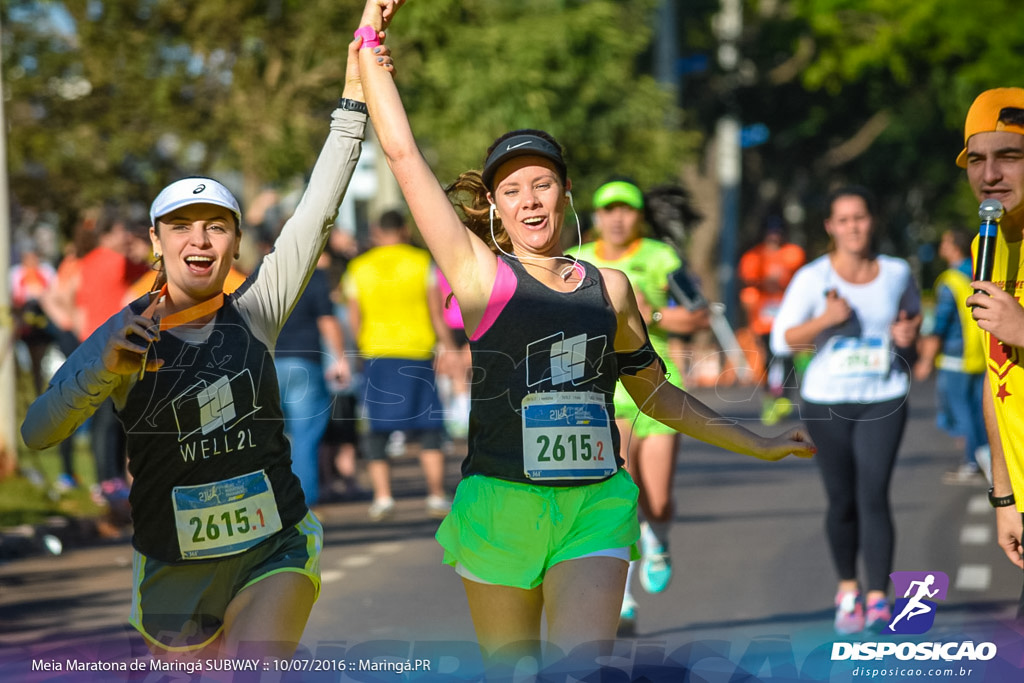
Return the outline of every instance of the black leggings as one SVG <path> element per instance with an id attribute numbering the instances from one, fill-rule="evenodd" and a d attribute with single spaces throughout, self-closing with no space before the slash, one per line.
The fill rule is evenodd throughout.
<path id="1" fill-rule="evenodd" d="M 907 417 L 906 397 L 888 401 L 868 404 L 823 404 L 805 403 L 805 424 L 818 450 L 815 460 L 819 467 L 828 499 L 826 530 L 834 564 L 840 580 L 856 580 L 858 551 L 862 551 L 867 574 L 866 590 L 886 591 L 892 566 L 895 534 L 889 499 L 889 486 Z"/>

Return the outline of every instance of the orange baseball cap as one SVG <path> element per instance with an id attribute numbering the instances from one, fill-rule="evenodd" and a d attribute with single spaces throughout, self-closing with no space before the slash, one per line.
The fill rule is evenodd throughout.
<path id="1" fill-rule="evenodd" d="M 1024 118 L 1008 121 L 1001 117 L 1002 110 L 1007 107 L 1021 109 L 1024 117 L 1024 88 L 1016 87 L 1006 87 L 987 90 L 978 95 L 968 111 L 964 129 L 964 148 L 956 158 L 956 165 L 962 168 L 967 167 L 967 143 L 970 137 L 978 133 L 987 132 L 1006 131 L 1024 135 Z"/>

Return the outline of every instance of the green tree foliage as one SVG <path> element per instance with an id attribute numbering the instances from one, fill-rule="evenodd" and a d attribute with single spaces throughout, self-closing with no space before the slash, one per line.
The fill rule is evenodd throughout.
<path id="1" fill-rule="evenodd" d="M 422 148 L 443 182 L 481 164 L 486 147 L 498 134 L 515 127 L 547 128 L 565 145 L 579 201 L 609 173 L 630 173 L 646 186 L 675 179 L 682 163 L 710 153 L 694 130 L 709 133 L 725 110 L 736 112 L 744 124 L 765 123 L 772 132 L 768 143 L 744 151 L 744 241 L 751 241 L 763 214 L 783 206 L 802 208 L 809 241 L 820 232 L 820 204 L 830 185 L 857 181 L 879 192 L 891 230 L 887 245 L 905 254 L 949 223 L 972 223 L 974 202 L 952 160 L 960 148 L 962 119 L 971 100 L 983 88 L 1014 83 L 1023 41 L 1013 5 L 1000 0 L 746 0 L 738 69 L 691 75 L 680 86 L 686 119 L 673 94 L 658 86 L 648 74 L 657 0 L 411 0 L 400 13 L 389 41 L 395 53 L 399 85 Z M 11 184 L 18 202 L 70 215 L 103 199 L 149 199 L 164 182 L 187 173 L 238 174 L 248 198 L 266 184 L 279 184 L 306 173 L 324 135 L 324 122 L 340 91 L 346 47 L 361 8 L 356 0 L 0 0 Z M 680 54 L 705 53 L 713 63 L 718 40 L 711 28 L 719 0 L 678 1 Z"/>
<path id="2" fill-rule="evenodd" d="M 1016 17 L 1020 10 L 1005 0 L 800 0 L 749 3 L 742 53 L 750 60 L 752 76 L 738 90 L 744 121 L 766 121 L 774 133 L 768 145 L 747 152 L 747 198 L 756 206 L 765 195 L 763 182 L 774 183 L 809 210 L 810 241 L 820 247 L 821 201 L 830 185 L 854 181 L 873 188 L 880 196 L 888 224 L 887 247 L 911 255 L 920 242 L 935 239 L 945 226 L 974 224 L 977 205 L 953 160 L 962 146 L 962 124 L 971 100 L 984 89 L 1004 85 L 1020 85 L 1019 61 L 1024 38 Z"/>
<path id="3" fill-rule="evenodd" d="M 248 197 L 266 183 L 279 182 L 307 170 L 326 132 L 325 120 L 341 92 L 346 46 L 361 4 L 354 0 L 146 0 L 98 0 L 68 3 L 12 0 L 3 5 L 5 79 L 9 90 L 12 186 L 19 201 L 74 214 L 76 210 L 102 200 L 147 199 L 167 181 L 182 175 L 241 172 Z"/>
<path id="4" fill-rule="evenodd" d="M 804 75 L 806 85 L 832 92 L 843 82 L 863 83 L 871 79 L 888 83 L 887 105 L 896 115 L 887 136 L 906 143 L 903 156 L 919 156 L 931 162 L 933 168 L 920 170 L 921 180 L 940 220 L 961 217 L 974 221 L 976 202 L 967 190 L 962 173 L 951 162 L 961 148 L 963 121 L 971 100 L 984 89 L 1007 85 L 1021 85 L 1020 62 L 1024 41 L 1019 20 L 1019 7 L 1005 0 L 893 0 L 886 2 L 878 0 L 804 0 L 805 10 L 818 37 L 818 57 Z M 952 186 L 939 178 L 953 179 Z"/>
<path id="5" fill-rule="evenodd" d="M 650 75 L 638 73 L 637 64 L 651 40 L 654 3 L 649 0 L 571 2 L 561 3 L 539 0 L 511 3 L 494 0 L 435 0 L 408 4 L 396 23 L 392 41 L 399 72 L 399 84 L 415 130 L 441 179 L 450 180 L 463 170 L 480 167 L 488 145 L 499 135 L 514 128 L 540 128 L 550 131 L 567 149 L 568 163 L 576 186 L 589 193 L 611 173 L 627 173 L 646 185 L 673 179 L 696 136 L 679 132 L 680 114 L 675 107 L 673 94 L 659 87 Z"/>
<path id="6" fill-rule="evenodd" d="M 823 86 L 834 92 L 844 82 L 855 81 L 880 70 L 888 73 L 895 83 L 913 87 L 925 72 L 945 72 L 943 77 L 925 84 L 944 86 L 936 101 L 943 106 L 960 107 L 970 102 L 978 91 L 995 83 L 1012 83 L 1019 79 L 1020 48 L 1024 43 L 1016 5 L 1005 0 L 801 0 L 795 4 L 799 14 L 807 19 L 817 38 L 820 57 L 806 70 L 805 81 L 811 86 Z M 949 122 L 959 126 L 961 114 L 956 113 Z"/>
<path id="7" fill-rule="evenodd" d="M 279 184 L 307 171 L 324 136 L 327 117 L 341 91 L 346 49 L 363 4 L 357 0 L 98 0 L 67 2 L 5 0 L 2 5 L 4 74 L 8 95 L 11 183 L 19 202 L 62 212 L 69 220 L 81 209 L 104 200 L 149 199 L 165 182 L 185 174 L 240 174 L 246 200 L 267 184 Z M 691 138 L 677 130 L 680 119 L 670 96 L 637 69 L 649 41 L 653 0 L 507 3 L 496 0 L 420 0 L 408 3 L 395 25 L 393 43 L 402 91 L 424 149 L 443 180 L 478 165 L 491 139 L 512 127 L 546 127 L 566 145 L 576 185 L 588 189 L 610 172 L 628 172 L 647 182 L 671 180 Z"/>

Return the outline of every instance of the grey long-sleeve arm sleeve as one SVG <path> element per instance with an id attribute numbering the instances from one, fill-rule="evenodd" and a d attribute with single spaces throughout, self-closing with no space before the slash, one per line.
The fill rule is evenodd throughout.
<path id="1" fill-rule="evenodd" d="M 112 331 L 122 320 L 122 311 L 111 318 L 99 328 L 71 354 L 52 379 L 46 391 L 31 404 L 21 428 L 22 438 L 31 449 L 45 449 L 71 436 L 95 411 L 109 396 L 119 390 L 129 378 L 106 370 L 102 360 L 103 350 Z"/>
<path id="2" fill-rule="evenodd" d="M 265 256 L 253 285 L 238 296 L 238 305 L 254 333 L 271 347 L 305 287 L 326 244 L 341 202 L 358 160 L 367 117 L 360 113 L 338 109 L 333 112 L 330 133 L 311 174 L 306 190 L 294 213 L 284 225 L 271 253 Z"/>
<path id="3" fill-rule="evenodd" d="M 285 225 L 272 253 L 266 257 L 253 284 L 238 297 L 237 305 L 255 333 L 271 346 L 305 286 L 326 243 L 341 201 L 358 160 L 367 117 L 362 113 L 334 110 L 329 135 L 312 172 L 308 186 L 294 214 Z M 115 404 L 122 405 L 134 382 L 134 378 L 109 372 L 102 364 L 102 353 L 112 327 L 120 324 L 123 310 L 94 332 L 68 359 L 52 380 L 46 392 L 31 405 L 21 429 L 26 444 L 33 449 L 47 448 L 70 436 L 108 396 L 114 396 Z"/>

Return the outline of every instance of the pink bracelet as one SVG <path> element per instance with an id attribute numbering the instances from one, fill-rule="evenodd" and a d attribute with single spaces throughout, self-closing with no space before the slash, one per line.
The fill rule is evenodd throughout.
<path id="1" fill-rule="evenodd" d="M 381 44 L 378 36 L 378 32 L 370 25 L 365 25 L 358 28 L 354 33 L 354 37 L 361 37 L 363 40 L 360 49 L 377 47 Z"/>

